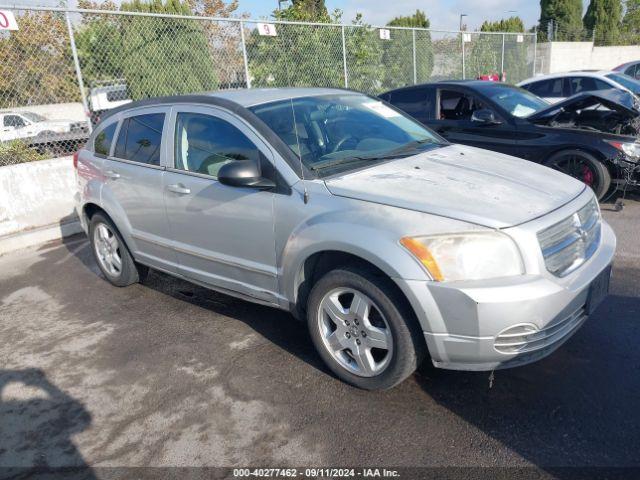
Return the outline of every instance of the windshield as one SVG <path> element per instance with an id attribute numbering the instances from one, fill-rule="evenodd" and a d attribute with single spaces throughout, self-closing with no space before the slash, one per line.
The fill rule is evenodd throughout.
<path id="1" fill-rule="evenodd" d="M 620 84 L 626 88 L 637 94 L 640 93 L 640 82 L 636 80 L 631 77 L 624 74 L 618 74 L 612 73 L 605 75 L 610 79 Z"/>
<path id="2" fill-rule="evenodd" d="M 310 169 L 324 175 L 336 173 L 338 167 L 342 171 L 363 166 L 373 162 L 409 156 L 446 143 L 443 139 L 412 119 L 381 102 L 368 96 L 351 94 L 308 97 L 281 101 L 255 106 L 250 109 L 274 131 L 304 163 Z"/>
<path id="3" fill-rule="evenodd" d="M 22 117 L 23 116 L 32 122 L 36 123 L 39 122 L 46 121 L 46 118 L 41 115 L 31 112 L 21 112 Z"/>
<path id="4" fill-rule="evenodd" d="M 489 89 L 484 93 L 492 99 L 498 105 L 516 117 L 525 118 L 540 110 L 544 109 L 550 105 L 547 101 L 524 89 L 513 87 L 503 86 Z"/>

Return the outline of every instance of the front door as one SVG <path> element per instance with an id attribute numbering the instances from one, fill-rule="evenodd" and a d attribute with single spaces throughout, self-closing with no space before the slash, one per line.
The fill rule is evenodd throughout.
<path id="1" fill-rule="evenodd" d="M 174 108 L 171 115 L 172 130 L 170 134 L 173 162 L 164 175 L 164 200 L 180 271 L 183 275 L 196 281 L 272 303 L 276 303 L 277 289 L 274 225 L 274 194 L 269 191 L 223 185 L 216 178 L 221 165 L 238 160 L 251 160 L 260 163 L 274 161 L 272 152 L 253 130 L 233 116 L 216 107 L 188 106 Z"/>

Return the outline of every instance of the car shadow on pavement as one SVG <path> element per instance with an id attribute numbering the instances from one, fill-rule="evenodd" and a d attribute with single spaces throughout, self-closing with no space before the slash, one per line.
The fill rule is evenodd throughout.
<path id="1" fill-rule="evenodd" d="M 416 378 L 428 394 L 447 409 L 533 464 L 559 478 L 578 478 L 576 469 L 590 468 L 640 467 L 640 439 L 637 434 L 640 430 L 640 351 L 637 347 L 640 336 L 640 298 L 634 295 L 618 295 L 614 293 L 608 297 L 577 333 L 549 357 L 529 365 L 492 372 L 462 372 L 439 370 L 425 364 L 420 368 Z M 640 270 L 616 270 L 615 275 L 627 282 L 639 280 Z M 588 469 L 582 478 L 592 478 L 595 472 Z"/>
<path id="2" fill-rule="evenodd" d="M 74 435 L 87 429 L 91 424 L 91 416 L 82 403 L 76 400 L 55 386 L 40 369 L 9 370 L 0 370 L 0 478 L 26 478 L 36 475 L 40 478 L 54 477 L 61 472 L 56 468 L 65 467 L 65 478 L 91 479 L 96 477 L 72 441 Z"/>

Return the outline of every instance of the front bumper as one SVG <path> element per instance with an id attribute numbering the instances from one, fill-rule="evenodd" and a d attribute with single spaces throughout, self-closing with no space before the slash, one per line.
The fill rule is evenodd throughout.
<path id="1" fill-rule="evenodd" d="M 436 367 L 461 370 L 489 370 L 512 367 L 532 362 L 547 356 L 563 344 L 587 320 L 586 305 L 590 285 L 597 276 L 611 265 L 617 240 L 609 225 L 603 221 L 601 243 L 595 254 L 583 265 L 570 275 L 560 279 L 545 271 L 538 274 L 484 281 L 441 283 L 418 281 L 403 281 L 401 287 L 407 294 L 420 321 L 433 363 Z M 521 342 L 523 338 L 532 340 L 518 349 L 510 347 L 509 337 Z"/>

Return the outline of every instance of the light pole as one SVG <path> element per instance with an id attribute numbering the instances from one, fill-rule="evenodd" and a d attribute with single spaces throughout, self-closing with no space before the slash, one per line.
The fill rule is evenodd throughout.
<path id="1" fill-rule="evenodd" d="M 469 15 L 465 14 L 460 14 L 459 29 L 461 32 L 463 29 L 463 17 L 467 17 Z"/>

